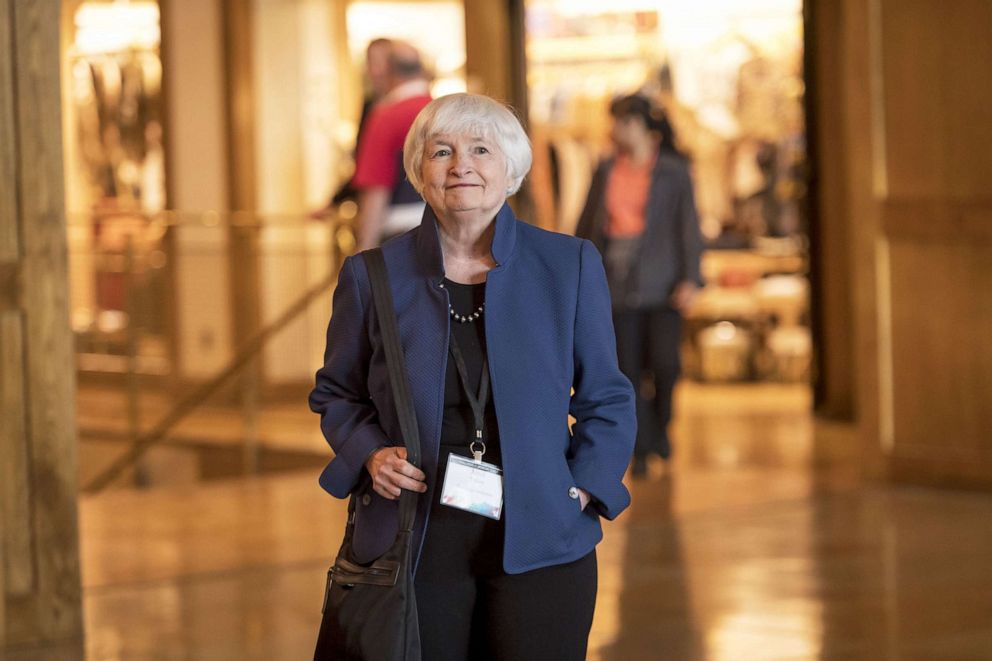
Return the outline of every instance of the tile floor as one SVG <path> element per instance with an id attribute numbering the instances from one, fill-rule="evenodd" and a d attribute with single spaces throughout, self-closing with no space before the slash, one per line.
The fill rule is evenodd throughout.
<path id="1" fill-rule="evenodd" d="M 787 386 L 707 387 L 687 384 L 678 391 L 677 458 L 667 471 L 654 463 L 645 479 L 629 482 L 634 498 L 630 511 L 608 527 L 600 550 L 600 590 L 588 659 L 607 661 L 845 659 L 884 660 L 992 660 L 992 495 L 861 484 L 855 467 L 826 473 L 810 469 L 812 428 L 807 389 Z M 343 525 L 344 505 L 320 493 L 312 471 L 140 491 L 116 490 L 80 499 L 86 638 L 84 645 L 7 652 L 10 661 L 42 659 L 296 660 L 310 657 L 317 627 L 324 572 Z"/>

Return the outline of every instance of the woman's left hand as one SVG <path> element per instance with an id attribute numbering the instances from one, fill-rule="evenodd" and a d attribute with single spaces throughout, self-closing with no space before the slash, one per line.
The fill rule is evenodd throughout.
<path id="1" fill-rule="evenodd" d="M 580 504 L 580 508 L 584 511 L 591 499 L 591 497 L 589 493 L 583 489 L 577 487 L 577 491 Z"/>

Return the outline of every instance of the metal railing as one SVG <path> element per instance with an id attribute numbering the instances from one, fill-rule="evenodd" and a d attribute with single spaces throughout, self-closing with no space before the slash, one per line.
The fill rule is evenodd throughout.
<path id="1" fill-rule="evenodd" d="M 259 353 L 270 339 L 307 309 L 314 300 L 333 286 L 337 278 L 336 272 L 308 290 L 277 319 L 251 338 L 244 348 L 217 375 L 182 398 L 151 431 L 137 437 L 129 450 L 83 488 L 87 492 L 98 492 L 111 483 L 139 459 L 153 446 L 163 440 L 174 427 L 236 375 Z M 129 407 L 129 415 L 133 407 Z"/>
<path id="2" fill-rule="evenodd" d="M 334 286 L 342 256 L 351 253 L 355 242 L 348 219 L 332 215 L 323 219 L 323 232 L 329 235 L 332 252 L 326 273 L 292 299 L 291 303 L 244 341 L 229 361 L 176 400 L 154 425 L 142 432 L 139 403 L 142 379 L 152 374 L 168 374 L 177 370 L 175 365 L 162 368 L 169 360 L 157 361 L 142 353 L 143 337 L 141 308 L 155 310 L 155 271 L 166 266 L 161 253 L 166 236 L 176 230 L 213 228 L 219 232 L 254 231 L 305 232 L 321 223 L 299 215 L 255 216 L 237 212 L 225 215 L 170 212 L 151 216 L 136 214 L 115 214 L 86 219 L 71 219 L 70 232 L 93 232 L 98 235 L 119 231 L 122 235 L 76 253 L 77 260 L 87 264 L 75 269 L 74 278 L 94 278 L 97 298 L 112 299 L 99 315 L 110 315 L 102 331 L 87 334 L 88 325 L 77 334 L 81 364 L 91 372 L 105 371 L 123 377 L 127 427 L 128 449 L 85 483 L 84 491 L 94 493 L 104 489 L 141 460 L 153 448 L 167 439 L 177 426 L 240 376 L 240 395 L 245 423 L 242 441 L 244 470 L 250 473 L 258 470 L 258 426 L 256 417 L 259 383 L 251 366 L 282 331 L 306 314 L 311 305 Z M 101 283 L 101 276 L 116 286 L 109 289 Z M 259 296 L 261 291 L 244 292 L 244 296 Z M 108 269 L 93 268 L 97 261 Z"/>

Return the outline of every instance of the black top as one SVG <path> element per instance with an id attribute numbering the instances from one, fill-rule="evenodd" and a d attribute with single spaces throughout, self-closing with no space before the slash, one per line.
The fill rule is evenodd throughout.
<path id="1" fill-rule="evenodd" d="M 468 457 L 472 456 L 469 446 L 474 437 L 474 425 L 472 408 L 462 386 L 454 360 L 449 353 L 447 357 L 447 365 L 445 381 L 444 407 L 441 436 L 442 455 L 447 451 Z M 464 358 L 473 393 L 478 393 L 486 351 L 485 328 L 485 313 L 473 322 L 461 323 L 453 319 L 450 320 L 450 332 L 458 344 Z M 449 301 L 455 312 L 461 315 L 467 315 L 475 311 L 485 300 L 485 284 L 468 285 L 453 282 L 445 278 L 444 283 L 449 295 Z M 491 388 L 486 404 L 484 437 L 486 449 L 483 461 L 501 466 L 498 432 Z M 446 456 L 441 456 L 441 463 L 446 463 Z"/>

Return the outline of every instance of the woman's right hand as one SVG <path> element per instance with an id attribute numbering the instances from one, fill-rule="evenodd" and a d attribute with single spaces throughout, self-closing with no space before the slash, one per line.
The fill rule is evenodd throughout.
<path id="1" fill-rule="evenodd" d="M 373 488 L 375 492 L 387 499 L 394 500 L 400 496 L 402 489 L 421 493 L 426 492 L 427 488 L 425 474 L 406 460 L 407 451 L 405 447 L 384 447 L 372 453 L 367 460 L 365 465 L 373 481 Z"/>

